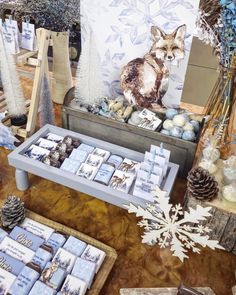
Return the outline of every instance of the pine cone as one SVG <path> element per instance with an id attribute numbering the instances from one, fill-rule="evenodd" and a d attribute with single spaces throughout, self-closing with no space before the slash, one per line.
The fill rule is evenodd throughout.
<path id="1" fill-rule="evenodd" d="M 1 220 L 3 227 L 9 228 L 10 229 L 14 228 L 17 224 L 22 222 L 24 220 L 25 216 L 25 211 L 24 204 L 21 200 L 21 199 L 15 196 L 8 196 L 1 210 Z"/>
<path id="2" fill-rule="evenodd" d="M 189 173 L 187 179 L 188 181 L 187 186 L 189 194 L 197 199 L 201 200 L 208 201 L 212 199 L 217 196 L 219 190 L 218 185 L 213 176 L 210 175 L 208 171 L 199 167 L 195 168 L 193 168 Z"/>

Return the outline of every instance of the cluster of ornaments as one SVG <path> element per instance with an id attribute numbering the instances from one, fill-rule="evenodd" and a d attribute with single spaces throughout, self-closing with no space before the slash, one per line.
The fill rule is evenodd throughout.
<path id="1" fill-rule="evenodd" d="M 175 109 L 168 109 L 166 112 L 166 119 L 163 123 L 163 128 L 160 133 L 167 135 L 179 138 L 188 141 L 195 141 L 200 128 L 200 124 L 198 120 L 194 120 L 192 115 L 182 111 L 179 111 Z"/>
<path id="2" fill-rule="evenodd" d="M 224 162 L 223 174 L 224 176 L 224 185 L 222 189 L 222 194 L 224 198 L 231 202 L 236 202 L 236 156 L 231 156 L 230 158 L 225 161 Z"/>

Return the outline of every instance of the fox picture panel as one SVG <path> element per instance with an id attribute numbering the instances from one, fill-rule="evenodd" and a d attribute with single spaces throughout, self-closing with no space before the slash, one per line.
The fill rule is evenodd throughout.
<path id="1" fill-rule="evenodd" d="M 159 104 L 169 107 L 178 107 L 180 103 L 192 42 L 195 24 L 200 0 L 104 0 L 81 0 L 81 22 L 82 46 L 90 35 L 90 30 L 92 30 L 101 63 L 105 93 L 109 97 L 113 98 L 123 94 L 130 103 L 140 105 L 146 107 L 150 107 L 154 104 Z"/>

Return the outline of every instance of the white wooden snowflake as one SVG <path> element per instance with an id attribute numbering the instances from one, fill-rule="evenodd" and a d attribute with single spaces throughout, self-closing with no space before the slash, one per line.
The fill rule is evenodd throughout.
<path id="1" fill-rule="evenodd" d="M 200 253 L 200 249 L 195 245 L 198 244 L 204 247 L 208 246 L 212 249 L 218 248 L 219 249 L 225 249 L 215 240 L 210 240 L 207 234 L 212 230 L 199 224 L 199 223 L 212 215 L 210 213 L 211 207 L 206 207 L 204 208 L 197 204 L 197 209 L 189 208 L 189 212 L 183 212 L 183 208 L 180 204 L 174 205 L 169 204 L 169 199 L 166 192 L 157 187 L 154 193 L 154 204 L 148 204 L 146 210 L 139 206 L 137 207 L 132 204 L 125 206 L 127 208 L 129 213 L 135 213 L 137 217 L 141 217 L 144 219 L 137 224 L 145 229 L 143 237 L 142 242 L 152 245 L 156 243 L 162 248 L 170 247 L 171 250 L 174 256 L 178 257 L 182 262 L 188 257 L 185 253 L 191 250 L 196 253 Z"/>

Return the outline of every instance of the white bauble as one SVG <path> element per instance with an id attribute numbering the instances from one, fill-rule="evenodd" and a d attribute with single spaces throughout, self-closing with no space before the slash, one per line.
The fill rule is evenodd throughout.
<path id="1" fill-rule="evenodd" d="M 231 156 L 226 160 L 224 161 L 224 165 L 230 167 L 235 167 L 236 169 L 236 156 L 233 155 Z"/>
<path id="2" fill-rule="evenodd" d="M 171 130 L 174 126 L 172 120 L 166 119 L 168 120 L 165 120 L 163 124 L 163 128 L 167 130 Z"/>
<path id="3" fill-rule="evenodd" d="M 236 181 L 236 168 L 232 167 L 227 167 L 223 169 L 224 178 L 224 182 L 225 184 L 229 184 L 234 181 Z"/>
<path id="4" fill-rule="evenodd" d="M 194 126 L 190 123 L 188 122 L 184 125 L 183 130 L 186 131 L 194 131 Z"/>
<path id="5" fill-rule="evenodd" d="M 216 148 L 211 146 L 207 146 L 209 147 L 204 148 L 203 153 L 203 159 L 213 162 L 213 163 L 217 161 L 220 157 L 220 151 Z"/>
<path id="6" fill-rule="evenodd" d="M 178 127 L 182 127 L 186 124 L 187 120 L 185 116 L 180 114 L 178 115 L 176 115 L 173 119 L 173 124 Z"/>
<path id="7" fill-rule="evenodd" d="M 231 185 L 224 186 L 222 189 L 222 194 L 225 199 L 231 202 L 236 202 L 236 185 L 231 184 Z"/>
<path id="8" fill-rule="evenodd" d="M 199 164 L 199 168 L 200 167 L 209 171 L 210 174 L 212 174 L 216 173 L 217 169 L 217 166 L 210 161 L 203 161 L 205 160 L 201 161 Z"/>

